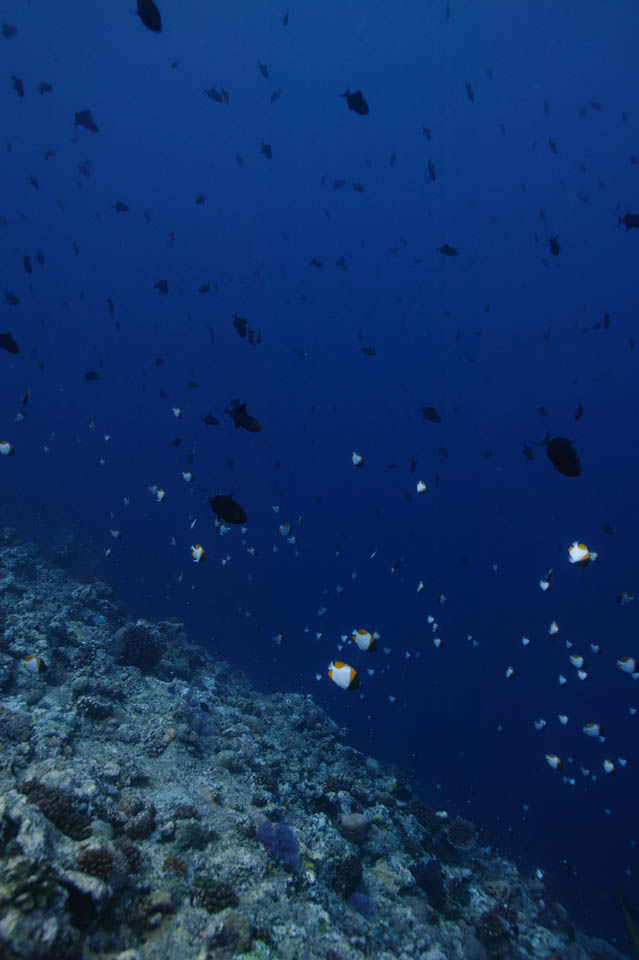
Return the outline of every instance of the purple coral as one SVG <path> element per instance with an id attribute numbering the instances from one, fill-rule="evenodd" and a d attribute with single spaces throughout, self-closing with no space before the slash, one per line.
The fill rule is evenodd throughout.
<path id="1" fill-rule="evenodd" d="M 293 871 L 298 867 L 300 851 L 299 844 L 291 828 L 285 821 L 281 821 L 274 826 L 269 821 L 264 820 L 257 829 L 257 837 L 265 845 L 271 859 L 281 862 L 286 870 Z"/>

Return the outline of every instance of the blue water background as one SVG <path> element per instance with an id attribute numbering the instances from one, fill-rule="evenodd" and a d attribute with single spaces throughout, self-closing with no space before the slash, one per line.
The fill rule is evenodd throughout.
<path id="1" fill-rule="evenodd" d="M 625 942 L 618 890 L 636 903 L 637 842 L 637 685 L 615 669 L 618 656 L 637 655 L 637 606 L 616 606 L 618 593 L 637 590 L 637 427 L 636 272 L 639 232 L 617 227 L 617 215 L 639 210 L 635 51 L 639 13 L 627 3 L 500 3 L 438 2 L 295 4 L 286 4 L 162 2 L 163 33 L 153 36 L 132 13 L 132 5 L 7 0 L 1 17 L 19 31 L 0 45 L 4 65 L 0 284 L 21 299 L 19 307 L 1 303 L 0 331 L 12 331 L 22 354 L 0 356 L 1 438 L 15 443 L 16 455 L 0 462 L 0 520 L 47 549 L 64 537 L 78 548 L 78 570 L 110 582 L 135 616 L 180 618 L 191 634 L 262 688 L 310 693 L 349 733 L 347 742 L 404 768 L 426 801 L 477 821 L 488 842 L 517 858 L 524 873 L 541 866 L 553 891 L 589 931 Z M 547 433 L 574 439 L 584 470 L 577 480 L 559 475 L 538 446 L 530 463 L 521 449 Z M 216 534 L 207 497 L 232 492 L 248 513 L 247 533 Z M 360 671 L 362 691 L 344 694 L 326 679 L 326 664 L 338 655 Z M 368 656 L 339 640 L 358 626 L 381 632 L 380 652 Z M 235 429 L 225 409 L 239 397 L 264 426 L 258 435 Z M 598 564 L 579 571 L 568 564 L 567 547 L 577 537 L 601 554 Z M 371 114 L 358 117 L 339 94 L 362 89 Z M 253 347 L 232 327 L 235 312 L 264 337 Z M 571 651 L 587 656 L 588 681 L 580 683 L 567 659 Z M 592 742 L 580 732 L 584 722 L 604 723 L 607 743 Z M 88 107 L 101 132 L 74 127 L 74 114 Z M 600 768 L 604 756 L 628 758 L 610 778 Z M 207 563 L 192 564 L 188 550 L 195 541 L 207 547 Z M 217 104 L 202 92 L 212 86 L 229 90 L 230 103 Z M 549 750 L 563 757 L 563 772 L 553 773 L 543 760 Z M 433 647 L 427 614 L 439 621 L 442 648 Z M 553 566 L 553 590 L 542 595 L 536 581 Z M 32 389 L 24 423 L 14 422 L 25 389 Z M 166 501 L 156 504 L 146 488 L 153 482 L 166 488 Z M 289 546 L 276 529 L 290 521 L 298 543 Z M 435 405 L 442 423 L 426 422 L 420 408 Z M 25 84 L 23 100 L 10 88 L 13 73 Z M 446 242 L 460 251 L 454 259 L 435 250 Z M 550 255 L 549 235 L 559 236 L 560 256 Z M 210 410 L 222 423 L 207 428 L 201 419 Z M 359 471 L 350 464 L 353 449 L 366 459 Z M 36 92 L 42 79 L 54 84 L 52 95 Z M 546 633 L 552 618 L 561 624 L 557 639 Z"/>

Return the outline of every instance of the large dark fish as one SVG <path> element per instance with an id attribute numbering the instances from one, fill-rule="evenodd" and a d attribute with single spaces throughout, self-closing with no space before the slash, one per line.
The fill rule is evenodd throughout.
<path id="1" fill-rule="evenodd" d="M 545 438 L 541 443 L 536 445 L 546 447 L 547 456 L 557 471 L 563 475 L 569 477 L 576 477 L 580 475 L 582 471 L 579 457 L 573 446 L 573 442 L 563 437 L 559 437 L 549 438 L 547 434 Z"/>
<path id="2" fill-rule="evenodd" d="M 150 30 L 154 32 L 160 32 L 162 28 L 160 12 L 153 0 L 138 0 L 137 5 L 137 14 L 140 18 L 143 24 Z"/>
<path id="3" fill-rule="evenodd" d="M 91 115 L 91 110 L 85 109 L 75 113 L 75 126 L 83 126 L 94 132 L 99 132 L 99 128 L 95 123 Z"/>
<path id="4" fill-rule="evenodd" d="M 433 423 L 441 423 L 441 416 L 437 410 L 433 405 L 428 407 L 422 407 L 421 410 L 423 418 Z"/>
<path id="5" fill-rule="evenodd" d="M 10 353 L 16 355 L 20 353 L 20 350 L 16 342 L 9 331 L 6 333 L 0 333 L 0 348 L 5 350 Z"/>
<path id="6" fill-rule="evenodd" d="M 366 115 L 370 112 L 369 107 L 361 91 L 357 91 L 352 94 L 348 88 L 345 93 L 340 96 L 346 98 L 348 107 L 351 110 L 361 115 Z"/>
<path id="7" fill-rule="evenodd" d="M 623 217 L 618 217 L 618 225 L 624 224 L 627 231 L 633 228 L 639 228 L 639 214 L 626 213 Z"/>
<path id="8" fill-rule="evenodd" d="M 247 515 L 241 506 L 233 499 L 232 495 L 218 495 L 209 499 L 209 503 L 214 513 L 222 520 L 228 523 L 235 524 L 243 524 L 247 522 Z"/>
<path id="9" fill-rule="evenodd" d="M 226 412 L 232 417 L 235 427 L 241 427 L 250 432 L 260 432 L 262 428 L 258 420 L 247 412 L 246 403 L 241 404 L 236 400 L 231 407 Z"/>
<path id="10" fill-rule="evenodd" d="M 445 243 L 441 246 L 435 249 L 439 252 L 450 257 L 454 257 L 458 255 L 458 251 L 453 247 L 447 243 Z"/>

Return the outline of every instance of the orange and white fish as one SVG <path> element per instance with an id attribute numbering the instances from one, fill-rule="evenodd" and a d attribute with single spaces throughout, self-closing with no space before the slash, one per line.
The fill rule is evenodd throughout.
<path id="1" fill-rule="evenodd" d="M 355 669 L 341 661 L 333 661 L 329 664 L 328 671 L 328 676 L 339 687 L 344 690 L 352 690 L 359 688 L 359 680 L 357 672 Z"/>
<path id="2" fill-rule="evenodd" d="M 47 669 L 45 663 L 39 656 L 29 655 L 23 659 L 22 664 L 27 671 L 31 673 L 39 673 L 43 672 Z"/>
<path id="3" fill-rule="evenodd" d="M 194 562 L 199 563 L 204 562 L 206 555 L 204 548 L 200 544 L 196 544 L 191 546 L 191 555 Z"/>
<path id="4" fill-rule="evenodd" d="M 377 632 L 372 633 L 364 629 L 355 629 L 352 635 L 352 639 L 361 650 L 367 652 L 376 652 L 377 647 L 376 644 L 380 636 Z"/>

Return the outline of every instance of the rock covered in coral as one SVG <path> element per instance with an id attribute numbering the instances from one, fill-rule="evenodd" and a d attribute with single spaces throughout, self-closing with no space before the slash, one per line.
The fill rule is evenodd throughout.
<path id="1" fill-rule="evenodd" d="M 249 960 L 488 960 L 544 960 L 549 956 L 621 960 L 621 953 L 580 933 L 544 883 L 480 844 L 481 832 L 461 817 L 440 815 L 412 790 L 407 777 L 348 746 L 347 734 L 306 695 L 260 693 L 239 673 L 189 642 L 181 622 L 132 620 L 105 583 L 73 579 L 78 559 L 73 542 L 49 558 L 0 530 L 0 749 L 7 762 L 0 766 L 0 957 L 4 960 L 174 960 L 228 960 L 237 955 Z M 19 669 L 25 646 L 48 663 L 45 675 Z"/>

